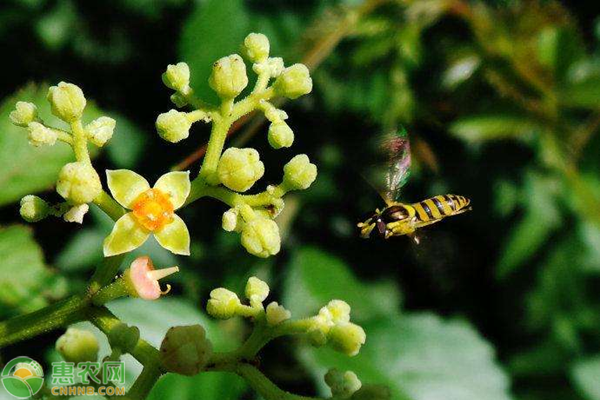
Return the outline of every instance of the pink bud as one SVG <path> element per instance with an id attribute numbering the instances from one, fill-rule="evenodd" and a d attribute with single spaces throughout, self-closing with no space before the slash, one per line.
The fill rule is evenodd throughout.
<path id="1" fill-rule="evenodd" d="M 159 280 L 179 271 L 179 268 L 176 266 L 168 268 L 155 270 L 152 261 L 148 256 L 143 256 L 136 259 L 132 262 L 128 275 L 131 285 L 139 297 L 146 300 L 153 300 L 158 299 L 161 295 L 170 292 L 171 286 L 167 284 L 167 289 L 162 291 L 159 284 Z"/>

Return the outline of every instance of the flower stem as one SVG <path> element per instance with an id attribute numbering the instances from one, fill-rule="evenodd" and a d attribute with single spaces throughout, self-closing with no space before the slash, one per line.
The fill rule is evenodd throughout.
<path id="1" fill-rule="evenodd" d="M 112 219 L 116 221 L 126 213 L 125 209 L 114 200 L 109 194 L 104 191 L 102 191 L 100 195 L 93 200 L 94 204 L 95 204 Z"/>
<path id="2" fill-rule="evenodd" d="M 246 380 L 249 385 L 266 400 L 316 400 L 322 398 L 314 397 L 309 397 L 292 394 L 281 389 L 271 381 L 255 367 L 247 363 L 239 363 L 235 369 L 235 373 Z"/>
<path id="3" fill-rule="evenodd" d="M 217 118 L 213 122 L 212 130 L 206 153 L 199 175 L 197 179 L 201 179 L 208 183 L 213 185 L 217 183 L 215 179 L 218 164 L 225 142 L 228 130 L 233 120 L 230 118 Z"/>
<path id="4" fill-rule="evenodd" d="M 0 348 L 53 330 L 85 319 L 85 312 L 89 305 L 89 301 L 80 296 L 73 296 L 32 313 L 16 317 L 0 323 Z"/>
<path id="5" fill-rule="evenodd" d="M 87 141 L 82 123 L 80 119 L 79 119 L 71 123 L 71 128 L 73 135 L 73 150 L 75 154 L 77 161 L 81 162 L 85 162 L 91 164 L 89 153 L 87 146 Z"/>
<path id="6" fill-rule="evenodd" d="M 88 294 L 93 295 L 99 291 L 103 287 L 110 283 L 114 278 L 117 274 L 120 266 L 125 256 L 126 255 L 116 255 L 118 256 L 108 257 L 104 259 L 102 264 L 98 266 L 92 278 L 88 287 Z"/>
<path id="7" fill-rule="evenodd" d="M 115 299 L 129 295 L 129 290 L 124 278 L 120 278 L 111 284 L 101 289 L 92 297 L 92 301 L 94 305 L 99 306 L 103 305 Z"/>

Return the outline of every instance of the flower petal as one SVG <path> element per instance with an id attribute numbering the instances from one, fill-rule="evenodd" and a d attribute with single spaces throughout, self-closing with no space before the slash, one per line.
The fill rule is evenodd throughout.
<path id="1" fill-rule="evenodd" d="M 146 179 L 140 175 L 132 171 L 124 169 L 118 170 L 107 170 L 107 183 L 111 193 L 115 199 L 123 206 L 130 209 L 131 203 L 142 193 L 150 188 L 150 186 Z"/>
<path id="2" fill-rule="evenodd" d="M 175 254 L 186 255 L 190 255 L 190 235 L 184 221 L 178 216 L 174 214 L 174 220 L 165 226 L 160 230 L 154 233 L 156 239 L 161 246 Z"/>
<path id="3" fill-rule="evenodd" d="M 182 206 L 189 195 L 191 186 L 189 175 L 189 171 L 177 171 L 165 174 L 159 178 L 154 187 L 168 194 L 175 209 L 179 208 Z"/>
<path id="4" fill-rule="evenodd" d="M 127 213 L 116 222 L 111 233 L 104 241 L 104 256 L 107 257 L 128 252 L 133 250 L 140 246 L 146 241 L 150 234 L 150 233 L 141 226 L 135 219 L 132 213 Z"/>

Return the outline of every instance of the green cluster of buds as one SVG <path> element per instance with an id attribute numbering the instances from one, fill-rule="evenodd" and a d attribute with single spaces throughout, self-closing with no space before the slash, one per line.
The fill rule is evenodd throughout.
<path id="1" fill-rule="evenodd" d="M 362 384 L 354 372 L 350 371 L 342 372 L 336 369 L 330 369 L 325 376 L 325 382 L 330 387 L 333 397 L 343 399 L 351 398 L 354 393 L 361 389 Z"/>
<path id="2" fill-rule="evenodd" d="M 238 192 L 245 192 L 253 186 L 264 174 L 265 169 L 259 154 L 255 149 L 249 148 L 245 148 L 241 149 L 232 147 L 224 151 L 219 162 L 217 171 L 219 180 L 223 185 L 231 190 Z"/>
<path id="3" fill-rule="evenodd" d="M 211 341 L 206 338 L 206 333 L 204 329 L 201 325 L 192 325 L 190 326 L 178 326 L 170 328 L 167 333 L 160 346 L 160 358 L 161 366 L 167 371 L 189 376 L 195 375 L 204 369 L 213 353 Z"/>
<path id="4" fill-rule="evenodd" d="M 72 362 L 76 364 L 82 362 L 94 362 L 98 359 L 99 344 L 95 335 L 89 331 L 74 328 L 70 328 L 56 341 L 56 349 L 67 362 Z"/>

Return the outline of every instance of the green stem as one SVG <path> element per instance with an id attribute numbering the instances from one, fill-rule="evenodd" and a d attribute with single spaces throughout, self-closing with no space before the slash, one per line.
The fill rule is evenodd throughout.
<path id="1" fill-rule="evenodd" d="M 117 274 L 120 266 L 125 256 L 126 255 L 116 255 L 118 256 L 109 257 L 105 258 L 100 266 L 98 266 L 90 282 L 88 289 L 88 294 L 93 295 L 99 291 L 103 287 L 110 283 L 114 278 Z"/>
<path id="2" fill-rule="evenodd" d="M 80 296 L 73 296 L 32 313 L 16 317 L 0 323 L 0 348 L 24 340 L 85 319 L 85 311 L 89 306 L 89 302 L 84 298 Z"/>
<path id="3" fill-rule="evenodd" d="M 218 118 L 213 121 L 212 130 L 203 162 L 199 175 L 197 179 L 201 179 L 211 184 L 216 184 L 215 177 L 219 160 L 224 146 L 228 130 L 234 120 L 231 118 Z"/>
<path id="4" fill-rule="evenodd" d="M 89 154 L 87 146 L 87 140 L 84 128 L 80 119 L 79 119 L 71 123 L 71 128 L 73 135 L 73 150 L 75 154 L 77 161 L 81 162 L 85 162 L 91 165 L 91 160 Z"/>
<path id="5" fill-rule="evenodd" d="M 145 366 L 133 385 L 127 394 L 127 399 L 145 399 L 149 394 L 152 389 L 162 374 L 160 370 L 157 366 L 153 365 L 151 366 Z"/>
<path id="6" fill-rule="evenodd" d="M 107 193 L 103 190 L 100 195 L 94 199 L 94 205 L 95 204 L 112 219 L 116 221 L 122 216 L 126 213 L 126 210 L 118 203 Z"/>
<path id="7" fill-rule="evenodd" d="M 239 363 L 235 369 L 235 373 L 246 380 L 247 383 L 259 394 L 266 400 L 316 400 L 322 398 L 316 397 L 309 397 L 292 394 L 281 389 L 271 381 L 255 367 L 246 363 Z"/>
<path id="8" fill-rule="evenodd" d="M 121 277 L 111 284 L 102 288 L 93 296 L 92 301 L 95 306 L 100 306 L 105 304 L 115 299 L 126 296 L 130 294 L 129 288 L 124 278 Z"/>

